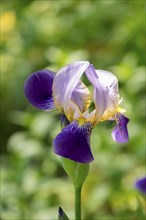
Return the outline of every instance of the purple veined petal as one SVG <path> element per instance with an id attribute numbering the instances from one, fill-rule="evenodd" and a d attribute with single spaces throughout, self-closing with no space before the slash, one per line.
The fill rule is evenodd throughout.
<path id="1" fill-rule="evenodd" d="M 92 160 L 93 162 L 93 156 L 90 147 L 90 136 L 92 128 L 92 126 L 90 122 L 87 122 L 87 123 L 83 125 L 79 125 L 77 121 L 75 120 L 74 120 L 59 133 L 55 139 L 53 143 L 54 147 L 54 152 L 59 155 L 63 157 L 67 158 L 80 163 L 90 163 Z"/>
<path id="2" fill-rule="evenodd" d="M 145 194 L 146 194 L 146 177 L 144 177 L 142 178 L 137 180 L 135 184 L 135 187 L 141 192 Z"/>
<path id="3" fill-rule="evenodd" d="M 129 119 L 123 115 L 119 113 L 118 113 L 116 117 L 117 123 L 117 124 L 113 131 L 112 132 L 112 136 L 114 140 L 115 141 L 121 143 L 128 142 L 129 138 L 127 127 L 127 125 L 129 121 Z"/>
<path id="4" fill-rule="evenodd" d="M 31 104 L 39 109 L 44 110 L 50 110 L 54 108 L 54 103 L 52 95 L 52 88 L 53 80 L 55 75 L 54 72 L 53 72 L 49 70 L 42 70 L 31 74 L 27 79 L 25 82 L 24 89 L 25 95 Z"/>
<path id="5" fill-rule="evenodd" d="M 70 64 L 60 69 L 57 73 L 54 79 L 53 86 L 53 95 L 55 103 L 56 108 L 61 111 L 65 113 L 65 115 L 69 115 L 70 109 L 70 105 L 69 103 L 71 99 L 72 94 L 78 83 L 80 79 L 80 78 L 86 69 L 89 65 L 89 62 L 87 61 L 79 61 L 72 64 Z"/>

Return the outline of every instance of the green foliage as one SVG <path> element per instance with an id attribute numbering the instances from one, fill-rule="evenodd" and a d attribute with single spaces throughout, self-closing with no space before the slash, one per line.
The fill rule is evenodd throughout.
<path id="1" fill-rule="evenodd" d="M 73 220 L 74 194 L 72 184 L 62 168 L 60 158 L 53 153 L 52 144 L 53 139 L 60 131 L 60 118 L 56 112 L 42 112 L 32 107 L 25 99 L 23 89 L 24 81 L 29 74 L 39 69 L 48 68 L 55 71 L 65 64 L 78 60 L 89 60 L 98 69 L 105 69 L 113 72 L 118 77 L 120 86 L 120 94 L 124 99 L 121 105 L 127 110 L 126 116 L 130 118 L 129 131 L 130 141 L 126 144 L 118 144 L 113 142 L 110 134 L 115 124 L 110 122 L 100 123 L 93 131 L 91 142 L 94 158 L 89 174 L 83 188 L 82 201 L 83 219 L 99 220 L 144 220 L 144 201 L 141 195 L 134 188 L 134 183 L 137 178 L 143 176 L 145 171 L 144 123 L 145 113 L 144 108 L 145 94 L 144 39 L 144 1 L 113 1 L 71 0 L 45 1 L 29 0 L 25 1 L 19 0 L 6 0 L 1 2 L 1 85 L 0 89 L 1 105 L 1 214 L 1 220 L 57 220 L 57 210 L 60 205 Z"/>

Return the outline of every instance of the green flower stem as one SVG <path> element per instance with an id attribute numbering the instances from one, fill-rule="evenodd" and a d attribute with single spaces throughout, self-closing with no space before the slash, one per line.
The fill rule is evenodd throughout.
<path id="1" fill-rule="evenodd" d="M 64 169 L 68 175 L 71 179 L 74 185 L 75 197 L 75 220 L 81 220 L 81 192 L 83 184 L 88 174 L 89 170 L 89 164 L 87 163 L 78 163 L 74 161 L 62 157 L 62 164 Z"/>
<path id="2" fill-rule="evenodd" d="M 74 184 L 75 194 L 75 220 L 81 220 L 81 194 L 82 186 L 75 186 Z"/>

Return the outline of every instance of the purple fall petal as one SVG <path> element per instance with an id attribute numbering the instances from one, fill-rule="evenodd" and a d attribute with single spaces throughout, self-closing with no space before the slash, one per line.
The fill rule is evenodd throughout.
<path id="1" fill-rule="evenodd" d="M 92 128 L 92 126 L 90 122 L 87 122 L 87 123 L 83 125 L 79 125 L 77 121 L 74 121 L 71 123 L 63 129 L 61 133 L 58 134 L 53 143 L 54 147 L 54 152 L 59 155 L 66 158 L 73 160 L 80 163 L 88 163 L 92 161 L 93 161 L 93 156 L 90 147 L 90 136 Z"/>
<path id="2" fill-rule="evenodd" d="M 127 125 L 129 121 L 129 119 L 123 115 L 121 114 L 117 114 L 117 124 L 113 131 L 112 132 L 112 136 L 115 141 L 121 143 L 128 142 L 129 138 L 127 127 Z"/>
<path id="3" fill-rule="evenodd" d="M 52 95 L 52 88 L 53 80 L 55 75 L 54 72 L 53 72 L 49 70 L 41 70 L 30 75 L 27 79 L 25 83 L 24 89 L 25 95 L 32 105 L 33 105 L 39 109 L 44 110 L 50 110 L 54 108 L 54 103 Z"/>
<path id="4" fill-rule="evenodd" d="M 137 180 L 135 184 L 135 187 L 141 192 L 145 194 L 146 194 L 146 177 L 144 177 L 142 178 Z"/>

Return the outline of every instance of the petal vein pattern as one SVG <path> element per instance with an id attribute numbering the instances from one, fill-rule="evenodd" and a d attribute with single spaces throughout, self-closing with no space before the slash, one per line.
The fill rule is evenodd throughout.
<path id="1" fill-rule="evenodd" d="M 54 152 L 60 156 L 68 158 L 77 162 L 84 163 L 88 163 L 92 161 L 93 160 L 93 156 L 91 152 L 90 145 L 90 137 L 92 129 L 92 126 L 90 122 L 88 122 L 85 124 L 81 126 L 80 126 L 76 120 L 72 122 L 62 130 L 62 132 L 58 134 L 53 143 L 54 147 Z"/>

